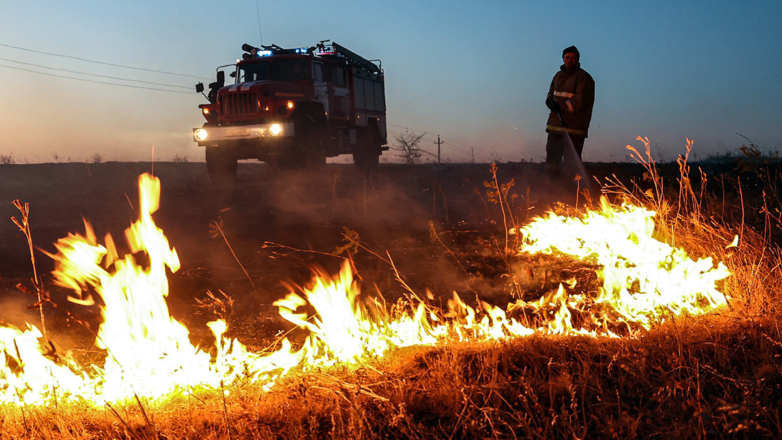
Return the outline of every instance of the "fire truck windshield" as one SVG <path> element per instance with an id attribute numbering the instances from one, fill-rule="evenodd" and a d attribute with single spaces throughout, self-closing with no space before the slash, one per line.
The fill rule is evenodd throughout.
<path id="1" fill-rule="evenodd" d="M 311 79 L 311 71 L 308 59 L 300 58 L 279 58 L 281 59 L 267 60 L 259 62 L 243 64 L 239 68 L 239 82 L 244 82 L 266 80 L 282 81 L 301 80 L 307 80 Z"/>
<path id="2" fill-rule="evenodd" d="M 245 64 L 239 67 L 239 82 L 244 82 L 264 80 L 269 80 L 269 73 L 270 63 L 266 61 L 248 64 Z"/>

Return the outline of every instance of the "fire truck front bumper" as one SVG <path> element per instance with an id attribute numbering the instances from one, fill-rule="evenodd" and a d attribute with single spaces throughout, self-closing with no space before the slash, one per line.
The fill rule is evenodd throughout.
<path id="1" fill-rule="evenodd" d="M 261 124 L 241 126 L 206 126 L 193 129 L 193 139 L 200 146 L 217 146 L 235 143 L 243 143 L 247 141 L 254 141 L 262 143 L 284 143 L 284 140 L 291 138 L 294 134 L 294 123 L 267 123 Z"/>

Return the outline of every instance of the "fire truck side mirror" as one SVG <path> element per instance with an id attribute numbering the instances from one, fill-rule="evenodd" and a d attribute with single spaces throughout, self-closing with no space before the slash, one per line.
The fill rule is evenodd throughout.
<path id="1" fill-rule="evenodd" d="M 204 87 L 203 83 L 199 82 L 200 83 L 197 83 L 195 87 L 196 91 L 196 93 L 203 93 L 204 89 Z"/>
<path id="2" fill-rule="evenodd" d="M 223 71 L 218 71 L 217 74 L 216 82 L 218 83 L 220 87 L 223 87 L 225 83 L 225 72 Z"/>

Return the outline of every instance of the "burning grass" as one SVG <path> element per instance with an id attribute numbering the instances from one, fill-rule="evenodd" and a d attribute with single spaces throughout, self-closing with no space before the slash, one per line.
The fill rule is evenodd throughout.
<path id="1" fill-rule="evenodd" d="M 554 438 L 558 437 L 599 438 L 690 438 L 702 436 L 774 436 L 781 428 L 777 411 L 782 392 L 782 375 L 778 369 L 779 344 L 772 339 L 777 330 L 767 325 L 718 317 L 694 321 L 686 320 L 635 339 L 624 340 L 581 337 L 533 337 L 503 342 L 393 351 L 385 362 L 370 362 L 357 368 L 337 368 L 289 376 L 268 393 L 242 382 L 225 387 L 224 399 L 219 390 L 196 390 L 191 393 L 180 393 L 159 406 L 146 401 L 96 409 L 71 404 L 45 408 L 6 408 L 3 414 L 5 435 L 45 438 L 317 438 L 326 437 L 347 438 Z"/>
<path id="2" fill-rule="evenodd" d="M 447 310 L 439 311 L 414 292 L 389 310 L 379 298 L 355 301 L 361 294 L 347 265 L 338 279 L 321 273 L 311 288 L 276 302 L 284 318 L 309 332 L 309 336 L 270 355 L 254 353 L 235 340 L 224 337 L 224 321 L 209 323 L 217 344 L 209 353 L 190 345 L 186 329 L 167 315 L 165 268 L 178 269 L 178 257 L 151 220 L 158 199 L 142 200 L 142 217 L 127 233 L 131 251 L 150 256 L 140 266 L 133 255 L 120 258 L 109 237 L 101 246 L 92 232 L 61 242 L 57 280 L 75 291 L 75 301 L 89 302 L 92 290 L 105 301 L 104 323 L 95 342 L 107 352 L 103 363 L 86 368 L 55 353 L 45 353 L 37 376 L 32 376 L 34 353 L 24 351 L 41 337 L 33 331 L 4 338 L 6 404 L 0 407 L 4 436 L 39 438 L 320 438 L 409 438 L 694 437 L 714 435 L 773 436 L 780 432 L 779 403 L 782 398 L 781 340 L 776 320 L 767 313 L 776 309 L 780 255 L 766 235 L 742 228 L 737 248 L 733 242 L 736 226 L 709 220 L 690 182 L 685 156 L 680 163 L 680 186 L 675 198 L 665 193 L 646 144 L 648 160 L 643 160 L 653 184 L 649 190 L 629 189 L 612 180 L 603 190 L 616 201 L 593 210 L 590 198 L 582 208 L 561 205 L 545 225 L 558 225 L 553 233 L 535 233 L 537 219 L 522 228 L 520 251 L 568 254 L 573 261 L 585 258 L 600 269 L 600 282 L 579 291 L 572 284 L 502 309 L 481 302 L 473 308 L 454 295 Z M 541 243 L 540 237 L 566 238 L 560 231 L 586 228 L 597 211 L 595 226 L 561 242 Z M 657 253 L 663 257 L 650 263 L 678 276 L 652 275 L 640 261 Z M 504 215 L 514 215 L 507 203 L 508 185 L 501 186 L 492 170 Z M 635 251 L 619 251 L 622 236 L 640 247 Z M 519 256 L 505 250 L 498 255 L 510 263 Z M 165 359 L 168 367 L 149 370 Z M 599 223 L 608 217 L 618 221 L 612 225 Z M 73 272 L 68 267 L 75 260 L 81 262 Z M 112 301 L 128 303 L 112 310 Z M 612 234 L 592 240 L 607 229 Z M 143 303 L 154 309 L 135 309 Z"/>

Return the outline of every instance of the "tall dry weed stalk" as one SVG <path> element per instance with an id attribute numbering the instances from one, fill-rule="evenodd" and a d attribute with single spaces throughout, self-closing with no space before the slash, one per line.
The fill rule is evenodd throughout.
<path id="1" fill-rule="evenodd" d="M 210 230 L 210 234 L 213 239 L 218 237 L 222 237 L 232 255 L 244 273 L 253 288 L 256 287 L 251 277 L 237 256 L 224 233 L 223 226 L 223 221 L 222 217 L 219 217 L 218 220 L 211 222 L 209 226 Z"/>
<path id="2" fill-rule="evenodd" d="M 511 190 L 515 185 L 515 180 L 512 179 L 506 183 L 500 183 L 497 173 L 498 169 L 496 163 L 492 163 L 490 169 L 492 176 L 492 181 L 484 181 L 483 185 L 486 189 L 487 198 L 490 203 L 499 204 L 503 219 L 503 226 L 505 238 L 503 253 L 506 256 L 515 253 L 516 244 L 511 244 L 510 237 L 510 231 L 516 229 L 516 221 L 513 215 L 510 202 L 516 198 L 516 194 L 511 194 Z"/>
<path id="3" fill-rule="evenodd" d="M 15 217 L 11 217 L 13 222 L 26 237 L 30 256 L 33 273 L 33 277 L 31 281 L 35 290 L 38 300 L 35 306 L 38 308 L 41 322 L 41 330 L 45 343 L 50 344 L 48 339 L 43 308 L 43 304 L 48 301 L 48 295 L 45 291 L 37 272 L 32 234 L 29 222 L 29 215 L 30 211 L 28 202 L 23 204 L 18 199 L 13 201 L 13 205 L 21 212 L 21 219 L 19 220 Z M 27 292 L 27 290 L 21 284 L 17 286 L 21 290 Z"/>

